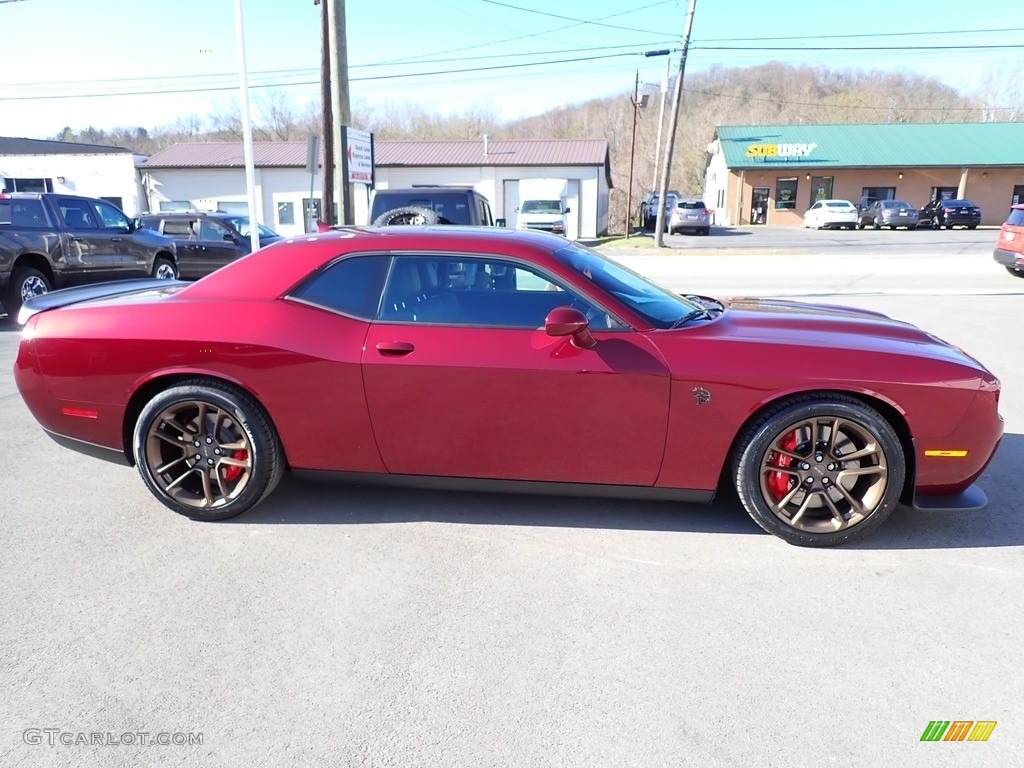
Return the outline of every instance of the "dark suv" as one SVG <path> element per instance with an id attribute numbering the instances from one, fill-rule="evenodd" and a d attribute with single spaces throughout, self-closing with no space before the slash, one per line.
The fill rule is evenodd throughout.
<path id="1" fill-rule="evenodd" d="M 924 206 L 919 212 L 920 226 L 929 226 L 933 229 L 938 229 L 944 226 L 949 230 L 956 226 L 964 226 L 970 229 L 976 229 L 980 223 L 982 215 L 981 209 L 969 199 L 933 201 Z"/>
<path id="2" fill-rule="evenodd" d="M 369 218 L 372 225 L 410 224 L 452 224 L 474 226 L 494 226 L 495 222 L 489 200 L 471 187 L 442 187 L 438 186 L 403 189 L 380 189 L 375 192 Z"/>
<path id="3" fill-rule="evenodd" d="M 251 252 L 249 216 L 224 212 L 168 211 L 144 214 L 141 218 L 143 226 L 173 239 L 176 244 L 179 276 L 183 279 L 198 279 L 234 260 Z M 263 225 L 258 225 L 260 247 L 282 239 L 279 235 Z"/>

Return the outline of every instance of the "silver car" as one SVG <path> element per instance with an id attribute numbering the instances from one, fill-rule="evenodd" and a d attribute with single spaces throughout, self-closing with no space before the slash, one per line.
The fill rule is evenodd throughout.
<path id="1" fill-rule="evenodd" d="M 860 213 L 857 225 L 858 229 L 863 229 L 869 225 L 876 230 L 886 226 L 892 229 L 905 226 L 908 230 L 917 228 L 919 217 L 918 210 L 908 202 L 903 200 L 878 200 Z"/>
<path id="2" fill-rule="evenodd" d="M 676 201 L 668 218 L 667 227 L 668 234 L 674 234 L 687 230 L 694 230 L 697 234 L 710 235 L 712 213 L 700 198 L 684 198 Z"/>

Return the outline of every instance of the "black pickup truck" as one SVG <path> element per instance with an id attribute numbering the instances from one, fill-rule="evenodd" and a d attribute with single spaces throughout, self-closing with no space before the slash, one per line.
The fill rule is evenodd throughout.
<path id="1" fill-rule="evenodd" d="M 66 286 L 127 278 L 150 277 L 173 279 L 177 277 L 176 249 L 173 240 L 141 227 L 139 221 L 131 219 L 115 206 L 103 200 L 55 193 L 20 193 L 0 192 L 0 300 L 9 317 L 15 317 L 22 303 L 29 298 Z"/>

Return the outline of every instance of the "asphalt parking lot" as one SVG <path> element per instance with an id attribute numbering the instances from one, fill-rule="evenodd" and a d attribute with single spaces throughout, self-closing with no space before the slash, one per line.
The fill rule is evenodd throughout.
<path id="1" fill-rule="evenodd" d="M 101 463 L 57 447 L 38 428 L 15 391 L 11 370 L 19 334 L 9 327 L 0 332 L 0 416 L 7 454 L 0 495 L 0 685 L 0 765 L 693 766 L 1014 765 L 1024 749 L 1020 645 L 1024 632 L 1024 521 L 1019 500 L 1024 492 L 1024 361 L 1013 335 L 1024 319 L 1024 284 L 991 262 L 992 232 L 805 232 L 809 235 L 922 239 L 922 250 L 813 249 L 780 256 L 764 245 L 740 253 L 616 252 L 615 257 L 680 289 L 731 295 L 757 292 L 863 306 L 909 320 L 973 353 L 1002 379 L 1006 436 L 981 483 L 991 502 L 983 512 L 926 514 L 900 509 L 871 539 L 831 551 L 798 549 L 761 532 L 730 496 L 709 507 L 663 503 L 392 490 L 285 482 L 275 495 L 251 513 L 220 524 L 195 524 L 156 504 L 132 470 Z M 990 720 L 998 725 L 985 743 L 922 743 L 921 734 L 932 720 Z M 179 743 L 151 744 L 158 734 L 174 735 Z"/>

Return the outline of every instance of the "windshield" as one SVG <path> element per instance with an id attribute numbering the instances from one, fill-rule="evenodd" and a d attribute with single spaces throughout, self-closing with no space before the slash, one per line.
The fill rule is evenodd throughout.
<path id="1" fill-rule="evenodd" d="M 701 308 L 694 304 L 619 264 L 605 258 L 599 254 L 576 243 L 572 243 L 552 253 L 555 258 L 578 273 L 591 280 L 599 287 L 616 298 L 656 328 L 663 329 L 672 328 L 694 313 L 702 313 Z"/>
<path id="2" fill-rule="evenodd" d="M 527 200 L 522 204 L 521 213 L 551 214 L 556 215 L 561 215 L 562 211 L 560 200 Z"/>
<path id="3" fill-rule="evenodd" d="M 229 225 L 236 229 L 243 237 L 250 237 L 250 224 L 249 217 L 233 217 L 225 219 Z M 271 230 L 262 224 L 258 224 L 258 230 L 261 237 L 278 237 L 277 233 Z"/>

